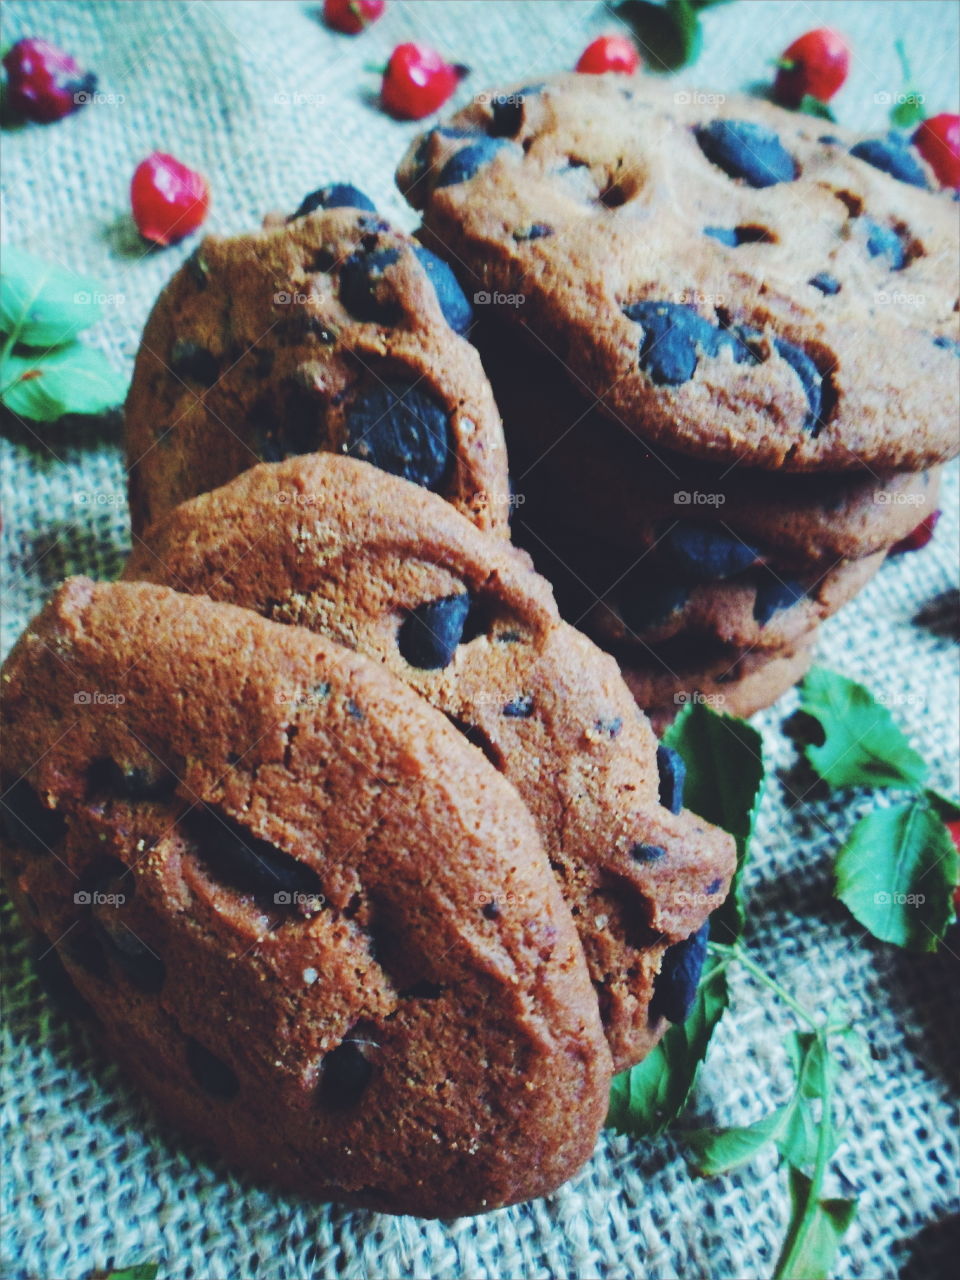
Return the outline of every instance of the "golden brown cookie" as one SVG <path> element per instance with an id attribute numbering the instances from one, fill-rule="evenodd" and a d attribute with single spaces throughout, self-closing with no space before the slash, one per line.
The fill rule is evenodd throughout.
<path id="1" fill-rule="evenodd" d="M 250 470 L 223 488 L 184 504 L 150 529 L 126 573 L 252 608 L 272 618 L 308 627 L 373 658 L 428 699 L 513 783 L 534 817 L 579 931 L 617 1070 L 638 1060 L 666 1026 L 661 1018 L 650 1024 L 650 1004 L 664 950 L 695 933 L 726 892 L 734 864 L 733 841 L 689 812 L 671 812 L 660 803 L 655 738 L 624 687 L 613 660 L 560 619 L 548 584 L 531 570 L 527 558 L 503 540 L 482 533 L 437 497 L 352 459 L 316 454 Z"/>
<path id="2" fill-rule="evenodd" d="M 479 1212 L 551 1191 L 588 1157 L 605 1114 L 611 1067 L 583 954 L 530 817 L 512 787 L 431 707 L 370 660 L 303 629 L 269 622 L 253 613 L 143 583 L 95 584 L 81 577 L 67 582 L 28 629 L 4 666 L 4 874 L 31 923 L 55 946 L 77 988 L 98 1016 L 106 1042 L 177 1124 L 252 1171 L 302 1193 L 388 1211 L 440 1217 Z"/>
<path id="3" fill-rule="evenodd" d="M 704 94 L 681 95 L 645 76 L 562 74 L 539 83 L 478 95 L 473 104 L 413 143 L 398 172 L 399 186 L 424 217 L 423 241 L 450 262 L 467 290 L 496 323 L 554 353 L 578 389 L 586 387 L 602 409 L 640 435 L 702 459 L 788 470 L 926 469 L 956 455 L 958 409 L 956 283 L 958 224 L 950 194 L 932 191 L 932 173 L 913 148 L 892 138 L 865 140 L 837 125 L 738 95 L 706 107 Z"/>
<path id="4" fill-rule="evenodd" d="M 461 334 L 469 325 L 471 310 L 447 265 L 371 211 L 337 207 L 295 217 L 287 224 L 232 238 L 208 237 L 162 291 L 145 329 L 125 410 L 132 521 L 135 534 L 180 501 L 217 486 L 259 462 L 319 450 L 350 453 L 441 494 L 484 529 L 506 532 L 508 512 L 506 458 L 499 416 L 477 354 Z"/>

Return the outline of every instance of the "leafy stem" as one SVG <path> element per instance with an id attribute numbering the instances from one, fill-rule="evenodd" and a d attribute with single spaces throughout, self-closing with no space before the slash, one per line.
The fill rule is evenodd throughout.
<path id="1" fill-rule="evenodd" d="M 740 943 L 728 944 L 709 942 L 708 951 L 727 957 L 727 963 L 734 959 L 766 986 L 808 1026 L 817 1034 L 820 1034 L 820 1028 L 811 1015 L 773 978 L 759 965 L 758 965 Z"/>

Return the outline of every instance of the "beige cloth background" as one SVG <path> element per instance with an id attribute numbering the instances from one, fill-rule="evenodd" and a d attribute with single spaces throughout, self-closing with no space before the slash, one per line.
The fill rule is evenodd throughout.
<path id="1" fill-rule="evenodd" d="M 766 1156 L 736 1176 L 706 1182 L 691 1180 L 674 1136 L 652 1143 L 605 1137 L 583 1173 L 549 1200 L 442 1225 L 306 1203 L 250 1184 L 159 1127 L 151 1110 L 41 992 L 9 914 L 5 934 L 2 1275 L 77 1280 L 95 1268 L 158 1259 L 162 1278 L 298 1280 L 302 1277 L 769 1277 L 787 1213 L 784 1180 Z M 324 30 L 312 4 L 194 0 L 73 3 L 11 1 L 3 7 L 4 44 L 33 33 L 62 44 L 99 73 L 103 100 L 58 125 L 4 131 L 3 239 L 94 274 L 114 298 L 94 338 L 119 362 L 130 363 L 151 300 L 192 246 L 145 254 L 126 217 L 129 174 L 149 150 L 168 150 L 209 174 L 214 194 L 209 230 L 229 233 L 256 225 L 266 208 L 294 208 L 304 193 L 328 180 L 351 179 L 407 227 L 415 222 L 392 185 L 393 168 L 416 126 L 393 123 L 375 108 L 376 77 L 364 71 L 403 39 L 423 38 L 475 69 L 460 95 L 572 65 L 584 45 L 613 21 L 602 4 L 497 1 L 443 4 L 392 0 L 386 20 L 357 41 Z M 794 757 L 778 726 L 796 701 L 794 694 L 760 718 L 771 773 L 749 877 L 751 942 L 762 962 L 811 1007 L 844 997 L 872 1046 L 872 1069 L 844 1072 L 841 1097 L 849 1134 L 836 1159 L 838 1193 L 861 1195 L 861 1213 L 841 1252 L 838 1276 L 946 1276 L 960 1252 L 956 1095 L 960 1075 L 957 934 L 939 957 L 912 957 L 871 941 L 831 896 L 831 855 L 859 807 L 844 800 L 788 807 L 778 774 Z M 70 571 L 112 576 L 123 562 L 127 532 L 118 426 L 113 422 L 32 431 L 8 424 L 3 433 L 4 651 L 55 584 Z M 938 1 L 817 3 L 745 0 L 706 13 L 704 54 L 676 83 L 731 90 L 769 76 L 768 62 L 794 35 L 829 20 L 845 30 L 856 49 L 852 75 L 837 104 L 843 120 L 866 130 L 884 127 L 887 96 L 902 88 L 892 40 L 903 34 L 930 110 L 956 109 L 958 8 Z M 957 646 L 914 618 L 956 580 L 957 482 L 955 467 L 947 479 L 942 523 L 930 548 L 888 565 L 854 605 L 824 629 L 819 658 L 882 695 L 933 765 L 935 785 L 957 788 Z M 784 1097 L 788 1082 L 782 1042 L 793 1018 L 738 976 L 733 1006 L 717 1036 L 686 1123 L 748 1123 Z"/>

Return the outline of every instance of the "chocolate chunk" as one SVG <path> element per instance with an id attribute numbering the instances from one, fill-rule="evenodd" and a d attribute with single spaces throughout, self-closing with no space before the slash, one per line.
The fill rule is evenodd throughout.
<path id="1" fill-rule="evenodd" d="M 659 775 L 659 795 L 660 803 L 674 814 L 679 814 L 683 806 L 683 796 L 686 773 L 686 766 L 681 755 L 675 750 L 661 744 L 657 748 L 657 763 Z"/>
<path id="2" fill-rule="evenodd" d="M 643 301 L 626 306 L 623 311 L 629 319 L 641 325 L 643 332 L 639 348 L 639 366 L 656 385 L 678 386 L 693 378 L 701 354 L 709 355 L 716 353 L 718 329 L 688 305 L 662 301 Z"/>
<path id="3" fill-rule="evenodd" d="M 449 265 L 436 255 L 422 246 L 416 244 L 413 250 L 434 288 L 441 311 L 448 325 L 458 334 L 465 334 L 469 329 L 473 321 L 473 309 Z"/>
<path id="4" fill-rule="evenodd" d="M 452 463 L 454 454 L 447 410 L 425 391 L 405 383 L 395 380 L 366 386 L 355 398 L 346 413 L 347 451 L 350 455 L 367 461 L 383 470 L 434 491 L 442 487 Z"/>
<path id="5" fill-rule="evenodd" d="M 191 1037 L 187 1039 L 186 1060 L 189 1071 L 199 1086 L 212 1096 L 226 1100 L 232 1099 L 239 1092 L 239 1082 L 233 1070 L 218 1057 L 196 1040 Z"/>
<path id="6" fill-rule="evenodd" d="M 177 339 L 172 346 L 170 356 L 170 367 L 173 374 L 182 379 L 188 379 L 209 387 L 216 383 L 220 375 L 219 362 L 211 352 L 190 339 Z"/>
<path id="7" fill-rule="evenodd" d="M 829 296 L 833 296 L 840 292 L 841 286 L 839 281 L 831 274 L 827 272 L 821 272 L 810 279 L 809 284 L 817 289 L 823 294 Z"/>
<path id="8" fill-rule="evenodd" d="M 302 914 L 310 914 L 309 908 L 323 898 L 321 881 L 312 869 L 267 841 L 255 836 L 227 815 L 212 806 L 201 805 L 186 815 L 182 823 L 195 845 L 198 856 L 217 878 L 241 892 L 275 905 L 308 908 Z"/>
<path id="9" fill-rule="evenodd" d="M 620 616 L 630 630 L 638 633 L 660 624 L 685 607 L 690 595 L 690 588 L 684 584 L 666 585 L 637 582 L 628 594 L 625 593 L 619 605 Z"/>
<path id="10" fill-rule="evenodd" d="M 534 700 L 532 696 L 526 695 L 520 695 L 504 705 L 501 713 L 508 718 L 528 718 L 533 714 Z"/>
<path id="11" fill-rule="evenodd" d="M 345 260 L 341 269 L 339 285 L 339 296 L 344 307 L 358 320 L 385 325 L 396 324 L 402 314 L 402 308 L 390 288 L 384 283 L 383 276 L 387 269 L 398 261 L 400 254 L 394 247 L 370 252 L 356 252 Z"/>
<path id="12" fill-rule="evenodd" d="M 355 1105 L 359 1102 L 371 1079 L 373 1072 L 372 1064 L 365 1056 L 360 1044 L 351 1040 L 345 1040 L 323 1058 L 318 1095 L 321 1106 L 335 1110 L 345 1109 Z"/>
<path id="13" fill-rule="evenodd" d="M 304 216 L 318 209 L 327 209 L 343 207 L 375 212 L 375 205 L 363 192 L 351 184 L 335 183 L 320 188 L 306 195 L 295 213 L 291 215 L 288 221 Z"/>
<path id="14" fill-rule="evenodd" d="M 631 850 L 631 856 L 635 861 L 646 863 L 658 862 L 667 856 L 666 851 L 663 847 L 655 845 L 642 843 L 635 843 Z"/>
<path id="15" fill-rule="evenodd" d="M 757 586 L 753 609 L 754 619 L 761 625 L 765 625 L 777 612 L 790 608 L 806 596 L 806 589 L 799 580 L 792 578 L 779 578 L 770 571 L 764 571 L 761 575 Z"/>
<path id="16" fill-rule="evenodd" d="M 699 930 L 688 938 L 668 948 L 663 957 L 660 971 L 656 978 L 649 1011 L 651 1023 L 661 1017 L 673 1023 L 683 1023 L 693 1007 L 706 954 L 709 931 L 709 920 Z"/>
<path id="17" fill-rule="evenodd" d="M 663 544 L 680 570 L 691 580 L 708 582 L 726 579 L 736 575 L 757 562 L 760 557 L 757 549 L 745 543 L 735 535 L 686 522 L 680 521 L 668 529 L 663 538 Z"/>
<path id="18" fill-rule="evenodd" d="M 437 188 L 458 184 L 471 179 L 480 169 L 491 161 L 502 149 L 515 146 L 501 138 L 478 137 L 475 141 L 458 151 L 446 162 L 436 182 Z"/>
<path id="19" fill-rule="evenodd" d="M 822 377 L 814 362 L 798 347 L 782 338 L 774 338 L 774 347 L 779 354 L 793 369 L 799 378 L 808 402 L 808 411 L 802 427 L 814 437 L 818 435 L 821 429 L 825 425 L 821 418 L 823 400 L 822 395 Z"/>
<path id="20" fill-rule="evenodd" d="M 871 257 L 882 257 L 886 259 L 891 269 L 895 271 L 902 270 L 907 264 L 906 250 L 900 234 L 894 229 L 878 223 L 866 217 L 858 219 L 859 226 L 865 234 L 867 250 Z"/>
<path id="21" fill-rule="evenodd" d="M 449 665 L 461 640 L 470 606 L 470 593 L 463 593 L 421 604 L 409 612 L 401 625 L 398 635 L 398 646 L 401 654 L 409 664 L 420 669 L 432 670 L 444 668 Z"/>
<path id="22" fill-rule="evenodd" d="M 695 138 L 706 157 L 731 177 L 742 179 L 752 187 L 763 188 L 785 181 L 792 181 L 796 176 L 796 165 L 776 134 L 763 126 L 749 121 L 716 120 L 695 130 Z"/>
<path id="23" fill-rule="evenodd" d="M 890 132 L 884 138 L 866 139 L 854 145 L 850 150 L 850 154 L 859 159 L 903 182 L 921 188 L 927 188 L 928 184 L 923 168 L 909 147 L 905 136 L 895 132 Z"/>

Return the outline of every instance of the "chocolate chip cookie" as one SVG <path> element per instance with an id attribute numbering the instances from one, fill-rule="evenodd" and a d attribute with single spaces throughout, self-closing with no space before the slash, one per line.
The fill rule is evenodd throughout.
<path id="1" fill-rule="evenodd" d="M 705 464 L 643 439 L 595 409 L 592 401 L 565 384 L 561 364 L 549 351 L 525 351 L 520 361 L 513 346 L 481 324 L 473 332 L 504 420 L 516 505 L 515 527 L 558 525 L 635 550 L 635 556 L 656 545 L 667 527 L 677 520 L 731 535 L 756 548 L 759 558 L 781 570 L 800 571 L 842 559 L 859 560 L 888 547 L 913 530 L 937 507 L 940 469 L 923 472 L 781 474 L 756 470 L 743 463 L 726 467 Z"/>
<path id="2" fill-rule="evenodd" d="M 956 283 L 959 226 L 950 196 L 932 190 L 932 175 L 917 152 L 888 138 L 868 142 L 834 124 L 735 95 L 707 108 L 699 95 L 673 92 L 645 77 L 566 74 L 480 97 L 450 122 L 415 141 L 398 171 L 400 189 L 424 217 L 423 241 L 447 260 L 497 323 L 557 355 L 577 388 L 587 388 L 601 409 L 644 437 L 702 459 L 780 470 L 925 469 L 956 455 L 958 409 Z"/>
<path id="3" fill-rule="evenodd" d="M 236 238 L 207 237 L 162 292 L 145 329 L 126 406 L 126 439 L 134 533 L 182 500 L 216 486 L 258 462 L 324 449 L 348 453 L 439 493 L 485 529 L 506 531 L 509 497 L 501 422 L 477 354 L 461 334 L 470 326 L 472 309 L 447 265 L 428 250 L 358 204 L 358 194 L 338 195 L 339 187 L 315 192 L 289 222 Z"/>
<path id="4" fill-rule="evenodd" d="M 529 814 L 511 786 L 433 709 L 371 660 L 297 627 L 272 623 L 251 612 L 142 583 L 98 584 L 73 578 L 26 631 L 4 667 L 4 876 L 100 1021 L 105 1041 L 179 1125 L 259 1175 L 303 1193 L 392 1212 L 447 1216 L 484 1211 L 554 1189 L 588 1157 L 605 1114 L 611 1065 L 582 951 Z"/>
<path id="5" fill-rule="evenodd" d="M 507 541 L 482 533 L 439 498 L 355 460 L 317 454 L 253 469 L 222 488 L 183 505 L 152 527 L 126 572 L 252 608 L 274 619 L 306 626 L 373 658 L 433 703 L 513 783 L 535 818 L 550 859 L 578 927 L 617 1070 L 637 1062 L 664 1029 L 664 1021 L 649 1014 L 664 952 L 698 931 L 726 891 L 734 864 L 733 841 L 689 812 L 672 812 L 660 804 L 656 741 L 621 680 L 614 661 L 560 619 L 549 586 Z"/>

